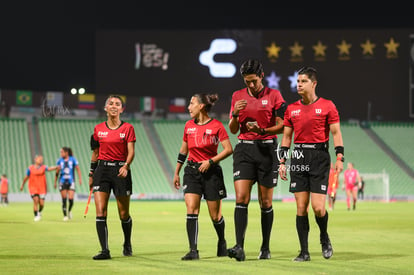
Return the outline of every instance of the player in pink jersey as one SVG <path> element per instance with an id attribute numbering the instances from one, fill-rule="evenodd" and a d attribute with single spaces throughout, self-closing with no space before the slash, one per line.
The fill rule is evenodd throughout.
<path id="1" fill-rule="evenodd" d="M 353 205 L 353 210 L 355 210 L 357 201 L 358 188 L 361 184 L 361 178 L 357 169 L 354 168 L 354 164 L 348 161 L 347 168 L 344 172 L 344 183 L 342 189 L 346 191 L 347 199 L 346 198 L 347 204 L 347 209 L 350 210 L 350 205 L 351 197 L 352 195 Z"/>
<path id="2" fill-rule="evenodd" d="M 124 256 L 132 256 L 131 236 L 132 230 L 132 219 L 130 215 L 130 197 L 132 193 L 132 183 L 130 167 L 135 155 L 135 146 L 136 138 L 134 128 L 130 123 L 122 121 L 120 117 L 125 108 L 121 97 L 114 95 L 110 95 L 106 100 L 104 109 L 107 114 L 107 121 L 100 123 L 95 126 L 93 134 L 91 138 L 91 147 L 92 151 L 89 185 L 93 190 L 96 212 L 96 228 L 102 251 L 93 257 L 94 260 L 100 260 L 111 259 L 110 251 L 108 247 L 108 238 L 107 215 L 108 203 L 112 189 L 117 202 L 118 212 L 124 236 L 123 253 Z"/>
<path id="3" fill-rule="evenodd" d="M 278 176 L 277 171 L 278 161 L 276 157 L 277 135 L 283 131 L 283 120 L 286 104 L 279 90 L 263 86 L 264 73 L 262 64 L 257 60 L 250 59 L 244 62 L 241 66 L 240 71 L 246 87 L 233 93 L 231 102 L 229 128 L 232 134 L 238 134 L 238 143 L 235 147 L 233 157 L 233 177 L 236 196 L 236 203 L 234 213 L 236 245 L 228 250 L 229 256 L 239 261 L 245 261 L 244 243 L 248 217 L 248 207 L 251 197 L 252 186 L 257 182 L 258 194 L 258 200 L 261 210 L 262 243 L 260 249 L 258 259 L 270 259 L 271 255 L 269 246 L 274 216 L 272 204 L 274 188 L 277 184 Z"/>
<path id="4" fill-rule="evenodd" d="M 183 141 L 178 156 L 173 182 L 176 188 L 180 189 L 180 178 L 179 173 L 188 155 L 187 165 L 184 169 L 183 186 L 184 197 L 187 210 L 186 227 L 190 250 L 186 255 L 182 257 L 182 260 L 199 260 L 199 253 L 197 249 L 198 233 L 198 219 L 200 208 L 200 203 L 203 195 L 206 201 L 210 216 L 218 237 L 217 256 L 227 256 L 227 248 L 225 236 L 225 221 L 221 211 L 222 199 L 227 196 L 222 169 L 219 162 L 231 155 L 233 151 L 228 135 L 222 123 L 208 115 L 209 111 L 218 99 L 218 94 L 195 94 L 191 99 L 188 110 L 192 119 L 186 122 L 184 129 Z M 224 149 L 218 154 L 218 146 L 220 142 Z"/>
<path id="5" fill-rule="evenodd" d="M 316 96 L 317 72 L 313 67 L 304 67 L 298 71 L 297 82 L 297 91 L 302 98 L 288 106 L 284 117 L 284 130 L 281 145 L 279 174 L 282 180 L 287 180 L 288 170 L 290 175 L 290 184 L 289 191 L 294 193 L 297 208 L 296 215 L 296 227 L 301 250 L 299 255 L 292 260 L 299 262 L 310 261 L 308 246 L 309 225 L 308 210 L 310 202 L 320 231 L 320 241 L 322 249 L 322 254 L 325 259 L 331 258 L 333 254 L 331 242 L 327 231 L 328 225 L 328 213 L 325 209 L 331 159 L 329 152 L 329 134 L 332 134 L 337 159 L 335 163 L 335 169 L 338 174 L 343 170 L 344 150 L 338 111 L 332 101 Z M 294 141 L 294 149 L 290 151 L 292 137 Z M 290 154 L 290 163 L 286 163 Z"/>

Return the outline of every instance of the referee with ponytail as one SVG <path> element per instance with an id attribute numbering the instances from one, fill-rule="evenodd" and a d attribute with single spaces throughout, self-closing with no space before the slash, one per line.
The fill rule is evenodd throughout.
<path id="1" fill-rule="evenodd" d="M 209 213 L 218 238 L 217 251 L 217 257 L 227 256 L 227 246 L 225 236 L 225 221 L 221 211 L 222 203 L 222 199 L 227 196 L 222 169 L 218 163 L 231 155 L 233 151 L 228 135 L 222 123 L 218 120 L 210 117 L 208 113 L 218 99 L 218 94 L 194 94 L 191 99 L 188 110 L 192 119 L 186 122 L 184 129 L 183 140 L 178 156 L 173 182 L 177 190 L 180 188 L 180 171 L 185 162 L 188 154 L 187 164 L 184 169 L 183 188 L 185 203 L 187 208 L 186 227 L 190 251 L 182 257 L 182 260 L 199 260 L 199 253 L 197 248 L 198 232 L 198 217 L 200 210 L 200 204 L 202 195 L 206 201 Z M 222 148 L 221 153 L 218 153 L 218 146 L 221 142 Z"/>

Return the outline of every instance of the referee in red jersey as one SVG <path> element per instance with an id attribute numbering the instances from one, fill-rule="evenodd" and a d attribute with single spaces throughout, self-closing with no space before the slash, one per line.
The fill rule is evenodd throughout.
<path id="1" fill-rule="evenodd" d="M 287 180 L 287 172 L 290 172 L 290 192 L 294 193 L 297 208 L 296 221 L 296 227 L 301 249 L 299 255 L 292 260 L 299 262 L 310 261 L 308 246 L 309 225 L 308 208 L 310 202 L 315 215 L 316 222 L 320 230 L 320 241 L 322 248 L 322 254 L 325 259 L 332 258 L 333 250 L 327 230 L 328 224 L 328 213 L 325 208 L 326 197 L 328 186 L 331 159 L 328 149 L 330 132 L 332 134 L 336 155 L 335 169 L 338 174 L 343 170 L 344 152 L 343 142 L 340 127 L 340 118 L 336 107 L 332 101 L 317 96 L 315 91 L 317 83 L 317 71 L 311 67 L 304 67 L 298 71 L 297 84 L 297 91 L 301 99 L 289 105 L 284 116 L 284 128 L 282 141 L 278 156 L 280 160 L 279 172 L 281 179 Z M 291 141 L 294 134 L 294 146 L 290 152 Z M 290 155 L 290 163 L 286 162 Z"/>
<path id="2" fill-rule="evenodd" d="M 190 250 L 187 254 L 182 257 L 182 260 L 199 260 L 199 253 L 197 249 L 198 235 L 198 219 L 200 208 L 200 204 L 202 195 L 206 201 L 211 219 L 218 237 L 217 252 L 217 256 L 227 256 L 227 248 L 225 236 L 225 221 L 221 211 L 222 199 L 227 196 L 222 169 L 218 163 L 233 153 L 232 146 L 225 128 L 219 120 L 210 117 L 208 113 L 218 99 L 218 94 L 195 94 L 191 99 L 188 110 L 192 119 L 186 122 L 184 129 L 183 141 L 178 156 L 176 168 L 173 181 L 176 188 L 179 189 L 180 185 L 180 180 L 179 173 L 188 155 L 187 165 L 184 169 L 183 186 L 184 197 L 187 210 L 186 223 L 186 227 Z M 221 143 L 223 150 L 219 153 L 217 152 L 219 143 Z"/>
<path id="3" fill-rule="evenodd" d="M 241 65 L 240 72 L 247 87 L 234 92 L 232 96 L 229 127 L 232 134 L 238 133 L 238 143 L 235 147 L 233 157 L 233 175 L 236 198 L 234 214 L 236 245 L 228 250 L 229 256 L 239 261 L 245 261 L 244 243 L 248 217 L 248 207 L 251 197 L 252 186 L 257 182 L 259 204 L 261 209 L 262 242 L 258 259 L 270 259 L 271 255 L 269 246 L 274 216 L 272 205 L 273 191 L 278 179 L 277 169 L 278 163 L 276 155 L 277 141 L 277 135 L 283 131 L 283 119 L 286 108 L 286 104 L 279 90 L 263 86 L 264 71 L 261 63 L 257 60 L 249 59 Z"/>
<path id="4" fill-rule="evenodd" d="M 104 109 L 107 114 L 107 121 L 97 124 L 94 129 L 94 132 L 91 138 L 91 147 L 92 151 L 89 187 L 93 188 L 96 211 L 96 228 L 102 251 L 93 257 L 94 260 L 100 260 L 111 259 L 110 251 L 108 247 L 107 211 L 110 194 L 112 189 L 116 198 L 119 216 L 121 223 L 124 236 L 123 253 L 124 256 L 132 256 L 131 236 L 132 228 L 132 221 L 129 210 L 130 202 L 130 197 L 132 193 L 132 183 L 130 169 L 130 165 L 134 158 L 135 152 L 134 148 L 136 139 L 134 128 L 130 123 L 125 122 L 120 119 L 120 115 L 124 110 L 124 106 L 121 97 L 114 95 L 110 95 L 106 100 Z"/>

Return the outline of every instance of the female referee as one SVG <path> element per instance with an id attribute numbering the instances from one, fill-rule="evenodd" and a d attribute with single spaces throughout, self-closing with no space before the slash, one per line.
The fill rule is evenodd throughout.
<path id="1" fill-rule="evenodd" d="M 124 110 L 124 105 L 121 97 L 114 95 L 110 95 L 106 100 L 104 109 L 107 114 L 107 121 L 96 125 L 91 140 L 91 146 L 92 152 L 89 184 L 90 188 L 93 188 L 96 211 L 96 228 L 102 251 L 93 257 L 94 260 L 100 260 L 111 259 L 110 251 L 108 247 L 107 211 L 110 194 L 112 189 L 116 199 L 119 216 L 121 223 L 124 236 L 123 253 L 124 256 L 132 256 L 131 236 L 132 228 L 132 220 L 129 209 L 130 203 L 130 197 L 132 193 L 132 181 L 131 177 L 130 166 L 135 154 L 135 144 L 136 138 L 133 126 L 129 123 L 121 120 L 120 116 Z"/>
<path id="2" fill-rule="evenodd" d="M 210 216 L 218 237 L 217 256 L 227 256 L 227 248 L 225 236 L 225 221 L 221 211 L 221 200 L 227 196 L 222 169 L 219 162 L 232 154 L 233 150 L 227 133 L 222 123 L 215 119 L 209 117 L 208 113 L 218 98 L 218 94 L 195 94 L 191 99 L 188 110 L 192 119 L 186 122 L 184 129 L 183 141 L 178 156 L 176 168 L 173 181 L 176 188 L 180 189 L 180 180 L 179 173 L 188 155 L 187 165 L 184 169 L 183 186 L 184 195 L 187 211 L 186 227 L 190 250 L 186 255 L 182 257 L 182 260 L 199 260 L 199 254 L 197 249 L 198 229 L 198 219 L 201 197 L 203 196 L 207 203 Z M 217 151 L 219 142 L 224 149 L 218 154 Z"/>
<path id="3" fill-rule="evenodd" d="M 230 257 L 240 261 L 245 261 L 244 241 L 248 218 L 248 205 L 250 201 L 252 186 L 258 181 L 258 198 L 261 211 L 262 242 L 258 259 L 271 259 L 269 243 L 273 224 L 274 215 L 272 206 L 273 192 L 278 180 L 277 167 L 277 161 L 275 150 L 277 146 L 277 134 L 283 132 L 283 120 L 286 104 L 280 91 L 263 86 L 264 71 L 261 63 L 256 60 L 247 60 L 241 65 L 240 72 L 247 87 L 233 93 L 231 105 L 229 127 L 232 134 L 236 134 L 240 130 L 238 137 L 239 141 L 234 150 L 233 161 L 233 174 L 236 199 L 234 214 L 236 241 L 236 245 L 228 251 Z"/>

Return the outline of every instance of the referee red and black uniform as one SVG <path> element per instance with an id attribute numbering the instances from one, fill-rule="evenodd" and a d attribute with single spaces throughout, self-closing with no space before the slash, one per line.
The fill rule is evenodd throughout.
<path id="1" fill-rule="evenodd" d="M 235 147 L 233 155 L 233 171 L 234 181 L 241 179 L 248 179 L 256 181 L 260 184 L 270 188 L 277 186 L 278 174 L 275 172 L 278 164 L 275 152 L 277 144 L 277 135 L 265 133 L 259 134 L 248 130 L 246 126 L 246 122 L 256 122 L 263 129 L 273 127 L 276 123 L 276 116 L 283 119 L 286 106 L 285 101 L 279 91 L 265 86 L 262 91 L 258 94 L 257 98 L 249 94 L 247 88 L 234 92 L 232 99 L 232 103 L 230 113 L 230 119 L 233 115 L 234 105 L 235 102 L 243 99 L 247 101 L 246 108 L 240 111 L 238 117 L 240 128 L 240 132 L 238 136 L 238 143 Z"/>
<path id="2" fill-rule="evenodd" d="M 294 131 L 294 147 L 292 148 L 291 161 L 287 168 L 290 172 L 291 182 L 289 190 L 293 192 L 309 191 L 313 193 L 317 193 L 326 194 L 327 192 L 331 159 L 328 151 L 329 147 L 329 124 L 338 123 L 340 122 L 338 111 L 332 101 L 319 97 L 316 101 L 309 105 L 305 105 L 299 100 L 289 105 L 286 111 L 284 119 L 284 126 L 291 127 Z"/>
<path id="3" fill-rule="evenodd" d="M 95 126 L 93 136 L 93 140 L 99 143 L 99 150 L 98 165 L 93 175 L 93 191 L 96 192 L 98 191 L 110 193 L 112 189 L 115 196 L 128 196 L 132 194 L 132 183 L 130 170 L 125 178 L 118 177 L 119 168 L 125 164 L 128 152 L 127 151 L 127 144 L 130 142 L 135 142 L 136 140 L 135 132 L 133 126 L 129 123 L 123 121 L 121 125 L 116 129 L 110 129 L 106 126 L 106 122 L 103 122 Z"/>
<path id="4" fill-rule="evenodd" d="M 219 163 L 215 164 L 203 174 L 198 170 L 200 162 L 206 160 L 210 159 L 217 155 L 217 153 L 219 142 L 228 139 L 230 139 L 222 123 L 215 119 L 211 119 L 207 124 L 199 125 L 193 120 L 187 121 L 184 130 L 183 141 L 188 144 L 189 155 L 188 158 L 187 165 L 184 169 L 183 184 L 183 189 L 184 193 L 194 193 L 204 197 L 204 199 L 212 201 L 220 200 L 227 197 L 227 196 L 222 169 Z"/>

